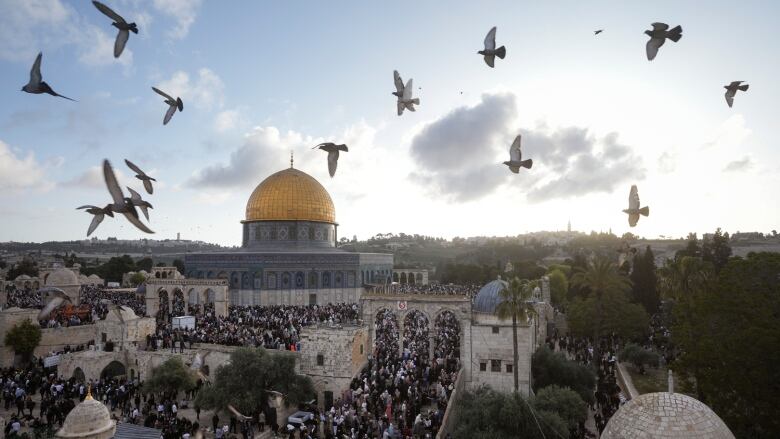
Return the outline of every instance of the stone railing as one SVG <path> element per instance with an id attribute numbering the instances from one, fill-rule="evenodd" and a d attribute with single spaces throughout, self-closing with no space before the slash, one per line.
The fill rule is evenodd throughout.
<path id="1" fill-rule="evenodd" d="M 621 362 L 617 362 L 616 375 L 618 383 L 625 393 L 625 396 L 630 400 L 635 398 L 639 396 L 639 393 L 635 387 L 632 380 L 630 375 L 623 364 Z"/>
<path id="2" fill-rule="evenodd" d="M 465 381 L 462 367 L 456 379 L 453 391 L 449 398 L 447 407 L 442 418 L 442 423 L 436 436 L 436 439 L 441 439 L 453 431 L 455 423 L 458 417 L 457 412 L 457 407 L 458 401 L 464 391 Z"/>

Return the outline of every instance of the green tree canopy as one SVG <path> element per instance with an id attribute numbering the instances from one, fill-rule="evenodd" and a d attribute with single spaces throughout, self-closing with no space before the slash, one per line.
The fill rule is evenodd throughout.
<path id="1" fill-rule="evenodd" d="M 716 273 L 720 271 L 725 266 L 732 254 L 732 250 L 729 244 L 729 233 L 722 233 L 721 229 L 718 227 L 712 237 L 712 240 L 706 239 L 703 241 L 701 255 L 703 260 L 712 264 Z"/>
<path id="2" fill-rule="evenodd" d="M 266 408 L 270 391 L 281 392 L 285 397 L 285 401 L 290 404 L 297 404 L 314 398 L 315 392 L 310 378 L 295 374 L 295 357 L 287 353 L 276 352 L 272 355 L 262 348 L 239 348 L 230 354 L 230 362 L 217 368 L 213 384 L 205 387 L 198 393 L 196 404 L 203 409 L 225 409 L 229 403 L 243 414 L 255 413 Z"/>
<path id="3" fill-rule="evenodd" d="M 567 359 L 562 353 L 554 353 L 544 344 L 537 349 L 532 358 L 532 367 L 533 387 L 534 391 L 538 392 L 545 387 L 554 385 L 573 390 L 585 401 L 591 403 L 595 402 L 594 391 L 596 377 L 594 371 L 588 367 Z"/>
<path id="4" fill-rule="evenodd" d="M 38 276 L 38 265 L 31 259 L 26 257 L 12 267 L 7 273 L 7 279 L 12 280 L 21 275 L 27 275 L 31 277 L 35 277 Z"/>
<path id="5" fill-rule="evenodd" d="M 184 262 L 180 259 L 177 259 L 173 260 L 172 265 L 174 267 L 178 270 L 180 274 L 185 274 L 185 267 Z"/>
<path id="6" fill-rule="evenodd" d="M 135 274 L 130 277 L 129 281 L 132 286 L 137 286 L 146 281 L 146 277 L 143 273 L 137 272 Z"/>
<path id="7" fill-rule="evenodd" d="M 510 439 L 523 438 L 536 439 L 560 437 L 569 437 L 567 422 L 554 412 L 535 409 L 531 410 L 529 402 L 518 392 L 510 394 L 500 393 L 486 387 L 482 387 L 473 392 L 465 392 L 455 408 L 457 414 L 453 434 L 454 439 Z"/>
<path id="8" fill-rule="evenodd" d="M 532 405 L 536 410 L 555 413 L 563 419 L 570 430 L 576 429 L 579 424 L 586 422 L 588 414 L 586 402 L 582 399 L 578 393 L 568 388 L 563 388 L 556 385 L 550 385 L 540 389 L 532 399 Z"/>
<path id="9" fill-rule="evenodd" d="M 659 363 L 659 357 L 658 353 L 644 348 L 634 343 L 627 343 L 625 347 L 620 351 L 619 356 L 620 361 L 630 362 L 632 364 L 638 369 L 640 373 L 644 373 L 644 366 L 658 367 Z"/>
<path id="10" fill-rule="evenodd" d="M 152 258 L 148 257 L 145 257 L 141 259 L 136 263 L 137 272 L 143 270 L 147 272 L 151 271 L 153 267 L 153 262 Z"/>
<path id="11" fill-rule="evenodd" d="M 656 273 L 655 258 L 650 246 L 647 246 L 646 251 L 637 253 L 634 259 L 633 268 L 630 277 L 632 284 L 632 289 L 633 301 L 642 305 L 649 314 L 657 313 L 660 302 L 660 298 L 657 287 L 657 280 Z"/>
<path id="12" fill-rule="evenodd" d="M 182 361 L 181 357 L 177 356 L 170 358 L 159 366 L 152 369 L 150 376 L 146 380 L 143 385 L 143 389 L 145 393 L 161 393 L 175 397 L 181 391 L 186 391 L 195 387 L 195 379 L 193 373 Z"/>
<path id="13" fill-rule="evenodd" d="M 674 370 L 682 375 L 695 377 L 699 398 L 713 409 L 727 424 L 737 437 L 780 437 L 780 419 L 777 415 L 777 409 L 780 405 L 780 394 L 776 385 L 780 380 L 780 308 L 780 253 L 750 253 L 746 258 L 730 258 L 717 277 L 689 295 L 689 299 L 677 302 L 674 311 L 676 322 L 672 329 L 672 339 L 683 353 L 674 363 Z"/>
<path id="14" fill-rule="evenodd" d="M 14 352 L 20 355 L 24 358 L 25 362 L 29 360 L 35 349 L 39 345 L 42 336 L 40 327 L 32 323 L 30 319 L 25 319 L 12 327 L 6 334 L 4 340 L 4 344 L 13 348 Z"/>
<path id="15" fill-rule="evenodd" d="M 549 271 L 547 274 L 550 284 L 551 304 L 557 307 L 561 307 L 565 306 L 569 284 L 566 274 L 560 268 L 556 268 Z"/>

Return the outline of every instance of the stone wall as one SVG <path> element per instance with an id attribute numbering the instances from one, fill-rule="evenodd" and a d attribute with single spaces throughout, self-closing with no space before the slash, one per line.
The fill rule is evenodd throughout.
<path id="1" fill-rule="evenodd" d="M 518 323 L 517 334 L 517 341 L 519 365 L 515 366 L 512 346 L 513 342 L 513 333 L 511 320 L 502 321 L 490 314 L 475 314 L 475 321 L 471 326 L 472 355 L 471 360 L 471 379 L 468 383 L 469 388 L 476 388 L 483 385 L 487 385 L 496 390 L 503 392 L 512 392 L 514 388 L 514 371 L 507 371 L 507 365 L 518 368 L 519 384 L 519 391 L 526 396 L 530 393 L 530 383 L 531 357 L 535 349 L 534 323 Z M 499 371 L 492 371 L 493 360 L 498 360 Z"/>
<path id="2" fill-rule="evenodd" d="M 368 342 L 368 332 L 366 326 L 354 326 L 336 327 L 320 326 L 318 327 L 305 327 L 301 332 L 301 348 L 300 355 L 301 373 L 309 376 L 312 380 L 318 396 L 318 403 L 320 408 L 324 408 L 325 392 L 332 392 L 334 400 L 340 396 L 342 391 L 348 388 L 353 377 L 357 376 L 367 362 L 369 349 Z"/>

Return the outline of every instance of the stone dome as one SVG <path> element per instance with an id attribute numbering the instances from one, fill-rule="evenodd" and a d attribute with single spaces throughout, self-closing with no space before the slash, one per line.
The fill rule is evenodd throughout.
<path id="1" fill-rule="evenodd" d="M 289 168 L 271 175 L 261 182 L 255 189 L 247 202 L 245 222 L 262 221 L 309 221 L 335 224 L 335 208 L 331 197 L 322 185 L 314 178 L 302 171 L 293 168 Z"/>
<path id="2" fill-rule="evenodd" d="M 61 429 L 54 435 L 59 438 L 100 439 L 108 439 L 114 437 L 116 426 L 116 421 L 112 420 L 108 408 L 88 395 L 83 402 L 77 405 L 67 416 Z"/>
<path id="3" fill-rule="evenodd" d="M 31 278 L 29 275 L 23 274 L 18 276 L 14 279 L 17 281 L 24 280 L 30 280 Z"/>
<path id="4" fill-rule="evenodd" d="M 46 278 L 46 285 L 49 286 L 56 286 L 54 287 L 80 285 L 78 277 L 72 270 L 65 268 L 60 268 L 50 273 Z"/>
<path id="5" fill-rule="evenodd" d="M 644 394 L 629 401 L 612 416 L 601 435 L 601 439 L 634 438 L 650 438 L 671 439 L 681 438 L 734 439 L 734 435 L 725 424 L 708 406 L 693 398 L 679 393 L 660 392 Z"/>
<path id="6" fill-rule="evenodd" d="M 475 298 L 472 307 L 472 311 L 477 312 L 493 314 L 496 308 L 501 301 L 499 296 L 499 292 L 508 286 L 508 282 L 499 278 L 488 283 L 482 287 Z"/>

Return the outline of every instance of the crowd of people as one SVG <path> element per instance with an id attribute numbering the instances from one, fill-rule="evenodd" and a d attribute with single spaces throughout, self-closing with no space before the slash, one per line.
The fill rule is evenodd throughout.
<path id="1" fill-rule="evenodd" d="M 229 306 L 227 316 L 217 316 L 212 305 L 207 303 L 203 313 L 197 316 L 195 328 L 174 328 L 168 319 L 158 320 L 157 331 L 150 339 L 152 349 L 167 348 L 177 348 L 186 343 L 205 343 L 238 346 L 264 347 L 270 349 L 300 350 L 300 331 L 303 327 L 318 324 L 332 325 L 357 323 L 359 318 L 358 306 L 354 304 L 337 304 L 302 306 Z"/>
<path id="2" fill-rule="evenodd" d="M 482 286 L 475 284 L 461 285 L 451 284 L 431 283 L 426 285 L 418 284 L 406 284 L 394 283 L 389 286 L 387 293 L 396 294 L 421 294 L 444 295 L 464 295 L 470 298 L 474 297 L 478 293 Z"/>
<path id="3" fill-rule="evenodd" d="M 14 307 L 23 308 L 43 308 L 43 299 L 38 289 L 26 288 L 18 288 L 14 285 L 8 285 L 5 292 L 7 296 L 6 302 L 3 306 L 3 309 Z"/>

